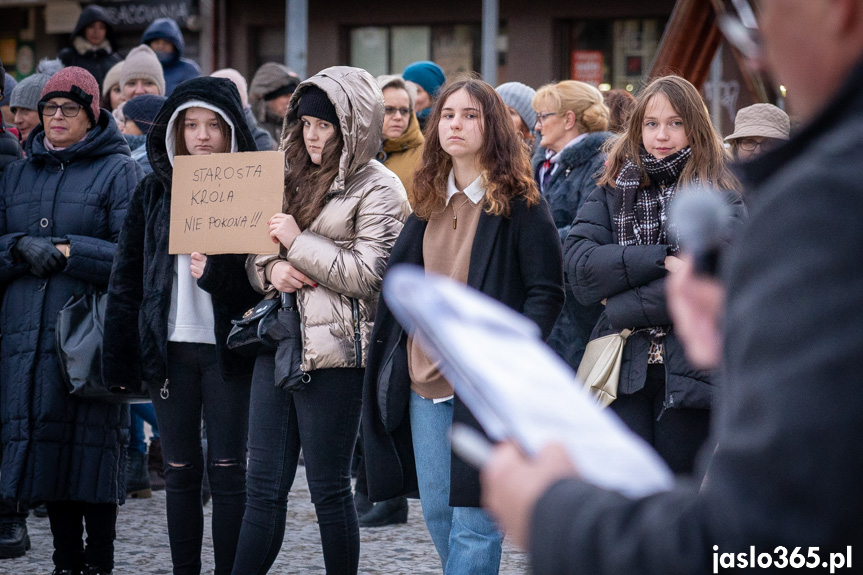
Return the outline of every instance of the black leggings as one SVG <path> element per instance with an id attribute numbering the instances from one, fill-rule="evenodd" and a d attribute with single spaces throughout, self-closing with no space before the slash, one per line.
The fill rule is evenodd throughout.
<path id="1" fill-rule="evenodd" d="M 672 408 L 663 410 L 665 395 L 665 370 L 662 364 L 647 366 L 647 377 L 644 388 L 632 394 L 621 394 L 610 406 L 626 425 L 655 449 L 675 474 L 691 474 L 694 468 L 696 455 L 708 436 L 710 411 L 705 409 Z"/>
<path id="2" fill-rule="evenodd" d="M 89 503 L 74 501 L 55 501 L 46 503 L 54 545 L 53 563 L 60 570 L 80 570 L 86 566 L 94 566 L 108 572 L 113 570 L 114 541 L 116 537 L 115 531 L 118 506 L 112 503 Z M 83 537 L 85 522 L 87 535 L 85 548 Z"/>

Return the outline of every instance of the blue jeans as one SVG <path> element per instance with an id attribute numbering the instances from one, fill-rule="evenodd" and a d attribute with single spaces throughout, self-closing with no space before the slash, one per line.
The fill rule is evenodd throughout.
<path id="1" fill-rule="evenodd" d="M 410 419 L 420 496 L 425 521 L 440 558 L 444 574 L 449 575 L 476 574 L 496 574 L 499 570 L 503 538 L 491 517 L 480 508 L 470 507 L 453 507 L 449 506 L 451 453 L 449 435 L 452 424 L 453 400 L 437 403 L 411 392 L 410 403 Z"/>
<path id="2" fill-rule="evenodd" d="M 145 421 L 150 424 L 153 432 L 153 439 L 157 439 L 160 437 L 154 408 L 151 402 L 146 403 L 130 404 L 130 439 L 129 450 L 141 453 L 147 453 L 143 427 Z"/>
<path id="3" fill-rule="evenodd" d="M 160 397 L 160 387 L 153 385 L 149 390 L 160 428 L 166 487 L 167 523 L 174 575 L 198 575 L 201 571 L 201 556 L 204 521 L 201 495 L 205 461 L 201 438 L 202 413 L 206 418 L 208 447 L 207 464 L 213 506 L 212 529 L 215 575 L 231 573 L 246 499 L 246 445 L 249 409 L 249 378 L 223 379 L 214 344 L 168 342 L 168 398 Z"/>
<path id="4" fill-rule="evenodd" d="M 316 509 L 326 570 L 330 574 L 357 574 L 359 559 L 359 528 L 351 487 L 350 465 L 359 426 L 362 403 L 363 370 L 351 368 L 322 369 L 309 372 L 311 379 L 302 390 L 288 393 L 274 385 L 274 353 L 262 353 L 257 357 L 252 383 L 249 438 L 248 497 L 233 571 L 233 575 L 266 574 L 278 555 L 284 538 L 288 495 L 294 479 L 302 446 L 311 499 Z"/>

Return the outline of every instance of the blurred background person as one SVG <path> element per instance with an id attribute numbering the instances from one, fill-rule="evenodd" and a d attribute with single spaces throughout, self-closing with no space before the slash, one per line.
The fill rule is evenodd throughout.
<path id="1" fill-rule="evenodd" d="M 385 108 L 381 150 L 376 157 L 398 176 L 405 188 L 412 206 L 413 177 L 421 161 L 424 147 L 424 138 L 414 111 L 415 93 L 401 77 L 386 75 L 377 77 L 378 84 L 384 96 Z"/>
<path id="2" fill-rule="evenodd" d="M 635 98 L 630 92 L 620 89 L 612 89 L 602 93 L 605 103 L 609 110 L 609 121 L 608 130 L 613 133 L 618 134 L 626 131 L 626 123 L 635 105 Z"/>
<path id="3" fill-rule="evenodd" d="M 101 89 L 105 75 L 121 58 L 117 51 L 117 45 L 114 35 L 114 30 L 107 12 L 100 6 L 93 4 L 88 4 L 83 10 L 71 35 L 71 45 L 61 50 L 58 57 L 64 66 L 79 66 L 91 73 L 97 81 Z"/>
<path id="4" fill-rule="evenodd" d="M 38 111 L 38 104 L 44 86 L 53 74 L 63 68 L 59 60 L 43 60 L 38 64 L 36 73 L 23 79 L 15 88 L 11 95 L 10 104 L 14 117 L 14 121 L 23 147 L 29 135 L 40 122 L 40 117 Z"/>
<path id="5" fill-rule="evenodd" d="M 533 88 L 519 82 L 508 82 L 498 86 L 496 90 L 506 104 L 515 129 L 521 136 L 532 155 L 536 145 L 536 140 L 533 130 L 536 123 L 536 113 L 533 108 L 532 102 L 536 92 Z"/>
<path id="6" fill-rule="evenodd" d="M 276 149 L 281 139 L 282 128 L 290 99 L 300 82 L 299 76 L 287 67 L 281 64 L 270 62 L 262 65 L 255 73 L 249 87 L 249 101 L 255 116 L 260 126 L 269 133 L 272 140 L 271 149 Z"/>
<path id="7" fill-rule="evenodd" d="M 124 101 L 121 83 L 122 76 L 123 60 L 114 65 L 105 76 L 102 85 L 102 89 L 101 107 L 106 109 L 112 112 Z"/>
<path id="8" fill-rule="evenodd" d="M 730 144 L 732 154 L 735 159 L 741 161 L 748 161 L 763 153 L 773 149 L 789 139 L 791 127 L 789 117 L 786 112 L 774 105 L 765 103 L 760 103 L 739 109 L 735 119 L 734 132 L 725 137 L 725 142 Z"/>
<path id="9" fill-rule="evenodd" d="M 0 281 L 5 289 L 0 320 L 3 337 L 0 366 L 0 405 L 2 409 L 3 451 L 0 487 L 3 497 L 15 497 L 25 502 L 46 501 L 54 545 L 53 559 L 57 572 L 107 574 L 112 573 L 117 506 L 125 501 L 124 478 L 129 419 L 127 406 L 70 397 L 57 357 L 55 330 L 57 313 L 73 295 L 105 290 L 129 199 L 143 172 L 129 156 L 129 149 L 110 115 L 98 108 L 100 89 L 94 77 L 81 67 L 67 67 L 53 75 L 45 85 L 38 107 L 43 120 L 27 140 L 27 158 L 6 169 L 0 182 Z M 86 526 L 86 546 L 81 537 Z"/>
<path id="10" fill-rule="evenodd" d="M 225 68 L 213 72 L 210 76 L 226 78 L 234 82 L 240 94 L 244 117 L 256 143 L 258 151 L 269 151 L 274 149 L 272 141 L 268 132 L 261 127 L 256 119 L 249 102 L 248 91 L 248 86 L 245 77 L 238 71 L 232 68 Z"/>
<path id="11" fill-rule="evenodd" d="M 598 89 L 584 82 L 568 80 L 539 87 L 531 103 L 536 113 L 536 130 L 540 137 L 541 151 L 533 156 L 534 175 L 543 196 L 549 204 L 562 245 L 581 207 L 587 198 L 597 187 L 597 179 L 601 173 L 605 160 L 602 147 L 612 134 L 606 131 L 608 124 L 608 110 Z M 573 296 L 568 289 L 566 303 L 547 342 L 573 369 L 577 369 L 592 331 L 603 309 L 601 304 L 582 305 Z"/>
<path id="12" fill-rule="evenodd" d="M 200 76 L 201 72 L 197 63 L 192 60 L 183 57 L 185 42 L 179 26 L 175 20 L 166 17 L 156 19 L 150 24 L 142 35 L 141 42 L 153 49 L 163 69 L 165 82 L 164 96 L 170 96 L 176 86 L 186 80 Z"/>
<path id="13" fill-rule="evenodd" d="M 139 45 L 130 51 L 123 63 L 120 82 L 124 101 L 130 100 L 136 96 L 147 94 L 165 96 L 166 85 L 162 67 L 155 53 L 149 46 Z"/>
<path id="14" fill-rule="evenodd" d="M 418 61 L 407 66 L 404 70 L 402 76 L 404 80 L 414 86 L 416 90 L 414 109 L 419 122 L 421 131 L 425 131 L 425 125 L 437 96 L 438 92 L 447 80 L 442 68 L 434 62 L 428 61 Z"/>
<path id="15" fill-rule="evenodd" d="M 17 84 L 17 80 L 9 74 L 4 72 L 3 75 L 3 83 L 4 87 L 2 91 L 2 98 L 0 98 L 0 116 L 7 125 L 12 126 L 14 123 L 14 114 L 11 110 L 11 103 L 10 98 L 13 91 Z"/>

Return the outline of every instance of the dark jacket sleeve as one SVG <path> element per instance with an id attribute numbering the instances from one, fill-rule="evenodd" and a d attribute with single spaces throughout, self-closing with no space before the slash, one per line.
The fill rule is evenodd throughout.
<path id="1" fill-rule="evenodd" d="M 143 177 L 143 172 L 136 162 L 127 157 L 122 157 L 109 177 L 105 208 L 110 238 L 106 239 L 87 236 L 71 235 L 67 237 L 70 244 L 70 256 L 62 273 L 99 286 L 107 286 L 111 272 L 116 246 L 125 217 L 129 200 L 139 182 Z"/>
<path id="2" fill-rule="evenodd" d="M 645 245 L 621 246 L 616 243 L 610 211 L 611 195 L 617 191 L 610 188 L 597 188 L 590 196 L 580 210 L 564 245 L 564 264 L 568 281 L 577 300 L 584 305 L 591 305 L 627 290 L 638 287 L 665 276 L 664 260 L 667 254 L 667 245 Z"/>
<path id="3" fill-rule="evenodd" d="M 547 340 L 563 306 L 565 295 L 563 285 L 562 255 L 558 234 L 547 203 L 543 198 L 538 205 L 525 209 L 519 232 L 518 255 L 521 266 L 522 280 L 526 290 L 522 313 L 540 326 L 543 340 Z"/>
<path id="4" fill-rule="evenodd" d="M 203 274 L 197 281 L 199 287 L 213 295 L 230 297 L 239 295 L 246 296 L 253 293 L 258 299 L 261 295 L 254 291 L 249 282 L 245 268 L 246 254 L 220 254 L 208 256 L 206 265 Z"/>
<path id="5" fill-rule="evenodd" d="M 610 323 L 615 329 L 636 328 L 671 325 L 671 320 L 666 303 L 665 284 L 665 278 L 661 278 L 644 285 L 621 292 L 607 299 L 605 311 Z"/>
<path id="6" fill-rule="evenodd" d="M 136 189 L 129 204 L 117 246 L 109 285 L 105 316 L 103 352 L 103 379 L 110 385 L 121 384 L 133 376 L 141 377 L 141 358 L 139 326 L 139 312 L 143 297 L 144 263 L 144 236 L 145 232 L 144 195 L 148 178 L 140 183 Z"/>
<path id="7" fill-rule="evenodd" d="M 0 285 L 8 284 L 29 271 L 27 264 L 13 255 L 13 249 L 19 239 L 26 234 L 22 232 L 10 233 L 7 221 L 7 205 L 6 200 L 10 195 L 17 182 L 17 177 L 12 175 L 14 170 L 5 170 L 3 176 L 0 180 Z M 15 169 L 16 176 L 19 172 Z"/>

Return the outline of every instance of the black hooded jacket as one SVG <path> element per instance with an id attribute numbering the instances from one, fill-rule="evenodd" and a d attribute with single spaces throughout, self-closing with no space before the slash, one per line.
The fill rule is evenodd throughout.
<path id="1" fill-rule="evenodd" d="M 84 8 L 72 33 L 70 41 L 72 45 L 61 50 L 58 57 L 65 67 L 77 66 L 85 69 L 92 74 L 97 81 L 101 89 L 104 78 L 108 71 L 123 59 L 116 52 L 116 42 L 110 17 L 104 9 L 96 5 L 89 5 Z M 99 48 L 86 50 L 82 54 L 74 45 L 76 37 L 83 37 L 86 27 L 97 21 L 105 22 L 107 28 L 106 39 L 110 46 L 110 49 Z"/>
<path id="2" fill-rule="evenodd" d="M 107 381 L 126 381 L 139 375 L 145 384 L 162 386 L 166 378 L 168 319 L 170 311 L 174 261 L 168 250 L 172 177 L 173 171 L 166 145 L 168 124 L 174 112 L 186 102 L 201 101 L 217 107 L 233 126 L 238 152 L 256 151 L 254 140 L 245 121 L 238 91 L 232 81 L 222 78 L 202 77 L 186 81 L 168 98 L 156 118 L 147 140 L 147 149 L 153 170 L 139 185 L 131 201 L 121 235 L 111 277 L 106 314 L 103 359 L 103 375 Z M 255 304 L 261 297 L 252 288 L 246 276 L 244 254 L 209 255 L 204 274 L 197 282 L 200 287 L 211 294 L 215 324 L 214 329 L 218 357 L 225 376 L 250 375 L 254 362 L 228 352 L 225 343 L 233 319 Z M 137 325 L 137 331 L 128 328 Z"/>

